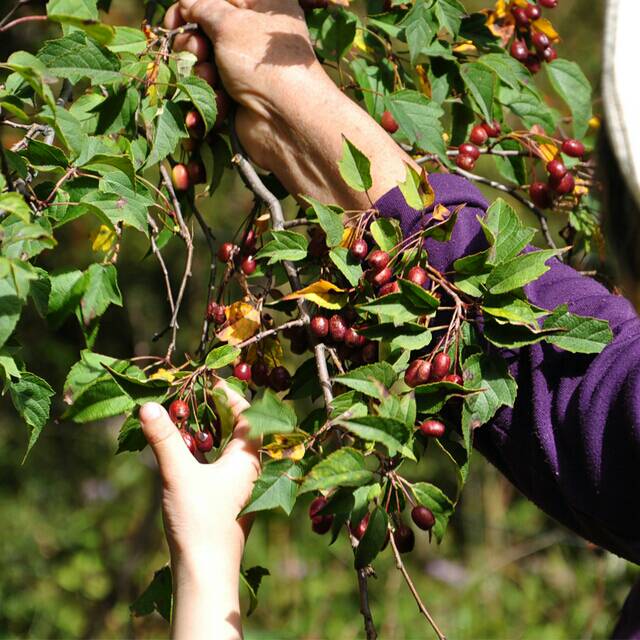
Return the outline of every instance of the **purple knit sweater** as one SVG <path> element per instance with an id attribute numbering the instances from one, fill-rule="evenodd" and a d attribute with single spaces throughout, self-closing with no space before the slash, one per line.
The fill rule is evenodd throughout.
<path id="1" fill-rule="evenodd" d="M 566 302 L 572 312 L 608 320 L 615 338 L 598 356 L 573 354 L 542 343 L 506 354 L 519 389 L 514 408 L 501 409 L 492 422 L 476 430 L 474 444 L 521 492 L 559 522 L 591 541 L 635 563 L 640 563 L 640 370 L 640 319 L 629 301 L 610 293 L 600 284 L 554 259 L 548 272 L 525 289 L 532 303 L 548 310 Z M 452 175 L 434 174 L 429 177 L 439 203 L 451 209 L 464 203 L 450 242 L 425 241 L 430 261 L 440 271 L 449 271 L 457 258 L 486 248 L 486 242 L 476 217 L 486 211 L 487 201 L 471 182 Z M 375 203 L 382 215 L 399 219 L 405 237 L 412 234 L 429 221 L 431 210 L 417 211 L 409 207 L 398 189 L 393 189 Z"/>

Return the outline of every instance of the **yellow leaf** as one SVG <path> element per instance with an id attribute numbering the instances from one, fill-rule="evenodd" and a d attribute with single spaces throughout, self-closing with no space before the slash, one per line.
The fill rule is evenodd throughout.
<path id="1" fill-rule="evenodd" d="M 442 221 L 446 219 L 450 216 L 450 212 L 448 208 L 442 204 L 438 204 L 434 209 L 432 216 L 434 220 Z"/>
<path id="2" fill-rule="evenodd" d="M 257 360 L 259 355 L 270 368 L 274 368 L 281 365 L 284 359 L 284 353 L 282 345 L 279 339 L 273 336 L 270 336 L 259 342 L 261 343 L 259 349 L 257 343 L 250 345 L 244 358 L 247 363 L 252 364 Z"/>
<path id="3" fill-rule="evenodd" d="M 102 224 L 93 237 L 92 246 L 92 251 L 101 251 L 106 253 L 113 247 L 117 240 L 117 236 L 114 230 L 110 227 Z"/>
<path id="4" fill-rule="evenodd" d="M 422 65 L 418 65 L 415 69 L 418 77 L 418 83 L 420 91 L 425 95 L 430 98 L 431 96 L 431 87 L 428 78 L 427 73 Z"/>
<path id="5" fill-rule="evenodd" d="M 300 290 L 283 297 L 282 300 L 292 300 L 302 298 L 324 308 L 335 310 L 339 309 L 345 305 L 347 301 L 346 291 L 327 281 L 323 280 L 318 281 Z"/>
<path id="6" fill-rule="evenodd" d="M 555 145 L 551 144 L 543 144 L 538 147 L 538 152 L 541 158 L 547 163 L 549 162 L 557 156 L 559 150 Z"/>
<path id="7" fill-rule="evenodd" d="M 367 45 L 364 39 L 364 30 L 361 28 L 357 28 L 356 33 L 354 39 L 354 45 L 363 52 L 368 53 L 371 51 Z"/>
<path id="8" fill-rule="evenodd" d="M 589 193 L 589 189 L 588 182 L 580 177 L 575 177 L 575 185 L 573 195 L 579 197 L 587 195 Z"/>
<path id="9" fill-rule="evenodd" d="M 253 336 L 260 329 L 260 314 L 258 310 L 248 303 L 239 301 L 230 305 L 225 308 L 225 313 L 227 320 L 227 324 L 217 335 L 219 339 L 232 345 L 236 345 Z"/>
<path id="10" fill-rule="evenodd" d="M 273 436 L 273 442 L 263 447 L 263 450 L 272 458 L 277 460 L 285 458 L 297 461 L 301 460 L 304 456 L 305 452 L 305 448 L 304 441 L 308 438 L 307 434 L 301 433 L 292 433 L 294 434 L 282 435 L 277 434 Z"/>
<path id="11" fill-rule="evenodd" d="M 356 227 L 348 227 L 344 229 L 342 237 L 340 244 L 341 247 L 345 247 L 349 248 L 353 242 L 356 238 Z"/>
<path id="12" fill-rule="evenodd" d="M 547 35 L 551 41 L 559 41 L 559 35 L 549 20 L 545 18 L 540 18 L 532 23 L 535 29 Z"/>
<path id="13" fill-rule="evenodd" d="M 475 53 L 477 50 L 476 46 L 470 41 L 466 41 L 453 47 L 453 51 L 456 53 Z"/>
<path id="14" fill-rule="evenodd" d="M 507 14 L 507 2 L 504 0 L 497 0 L 495 6 L 494 11 L 496 18 L 500 19 L 505 17 Z"/>
<path id="15" fill-rule="evenodd" d="M 159 379 L 166 380 L 169 382 L 173 382 L 176 376 L 170 371 L 164 368 L 160 368 L 148 377 L 151 380 Z"/>

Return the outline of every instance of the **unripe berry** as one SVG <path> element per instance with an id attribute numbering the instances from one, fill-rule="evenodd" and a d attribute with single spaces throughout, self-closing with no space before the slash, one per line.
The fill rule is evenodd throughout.
<path id="1" fill-rule="evenodd" d="M 233 371 L 233 375 L 240 380 L 248 382 L 251 378 L 251 368 L 249 364 L 245 362 L 241 362 L 236 364 Z"/>
<path id="2" fill-rule="evenodd" d="M 398 130 L 399 126 L 395 120 L 392 114 L 388 111 L 384 111 L 381 118 L 381 125 L 388 133 L 393 134 Z"/>
<path id="3" fill-rule="evenodd" d="M 313 334 L 314 335 L 319 338 L 322 338 L 327 336 L 329 332 L 329 321 L 326 317 L 317 315 L 312 318 L 310 322 L 310 328 Z"/>
<path id="4" fill-rule="evenodd" d="M 529 192 L 531 199 L 535 205 L 543 209 L 549 208 L 552 204 L 553 200 L 552 194 L 547 184 L 540 182 L 535 182 L 530 185 Z"/>
<path id="5" fill-rule="evenodd" d="M 351 246 L 350 251 L 351 255 L 356 259 L 360 261 L 364 259 L 367 255 L 369 250 L 367 242 L 362 238 L 360 238 L 355 240 Z"/>
<path id="6" fill-rule="evenodd" d="M 248 276 L 252 274 L 256 271 L 257 265 L 256 261 L 254 257 L 250 255 L 244 258 L 241 263 L 241 268 L 244 274 Z"/>
<path id="7" fill-rule="evenodd" d="M 422 287 L 426 284 L 428 280 L 428 276 L 426 270 L 419 266 L 413 266 L 409 271 L 406 277 L 410 281 Z"/>
<path id="8" fill-rule="evenodd" d="M 573 139 L 566 139 L 563 143 L 561 148 L 563 153 L 564 153 L 568 156 L 576 158 L 580 158 L 584 155 L 585 151 L 585 147 L 580 141 Z"/>
<path id="9" fill-rule="evenodd" d="M 558 0 L 538 0 L 539 4 L 543 7 L 548 8 L 556 8 L 558 5 Z"/>
<path id="10" fill-rule="evenodd" d="M 432 362 L 431 375 L 431 379 L 438 380 L 445 376 L 449 372 L 451 361 L 449 355 L 443 352 L 439 352 L 433 359 Z"/>
<path id="11" fill-rule="evenodd" d="M 399 552 L 403 554 L 411 552 L 414 548 L 415 544 L 415 536 L 412 529 L 402 524 L 400 524 L 393 533 L 394 541 Z"/>
<path id="12" fill-rule="evenodd" d="M 190 414 L 190 410 L 188 404 L 184 401 L 179 399 L 172 402 L 169 407 L 169 416 L 172 421 L 176 424 L 181 424 L 188 419 Z"/>
<path id="13" fill-rule="evenodd" d="M 460 145 L 459 150 L 459 154 L 469 156 L 476 160 L 480 157 L 480 151 L 476 145 L 467 142 Z"/>
<path id="14" fill-rule="evenodd" d="M 377 271 L 384 269 L 390 261 L 390 255 L 386 252 L 382 250 L 375 250 L 368 256 L 367 261 L 370 266 Z"/>
<path id="15" fill-rule="evenodd" d="M 185 191 L 189 189 L 190 184 L 188 171 L 186 166 L 181 163 L 177 163 L 172 169 L 171 177 L 173 186 L 176 191 Z"/>
<path id="16" fill-rule="evenodd" d="M 339 314 L 335 314 L 330 317 L 329 323 L 329 330 L 331 338 L 336 342 L 342 342 L 344 339 L 347 327 L 345 321 Z"/>
<path id="17" fill-rule="evenodd" d="M 529 26 L 530 22 L 529 18 L 524 8 L 520 7 L 514 7 L 512 10 L 512 14 L 515 20 L 516 24 L 520 27 L 525 27 Z"/>
<path id="18" fill-rule="evenodd" d="M 549 162 L 546 166 L 547 171 L 551 177 L 559 181 L 567 174 L 567 169 L 563 162 L 559 158 L 555 158 Z"/>
<path id="19" fill-rule="evenodd" d="M 190 184 L 196 185 L 197 184 L 202 184 L 206 182 L 206 171 L 204 165 L 201 160 L 197 159 L 193 159 L 188 162 L 187 166 L 187 170 L 189 177 Z"/>
<path id="20" fill-rule="evenodd" d="M 488 134 L 485 128 L 481 125 L 475 125 L 471 131 L 469 138 L 470 142 L 479 146 L 484 145 L 488 138 Z"/>
<path id="21" fill-rule="evenodd" d="M 550 46 L 550 42 L 549 38 L 545 33 L 539 32 L 534 32 L 532 36 L 532 42 L 536 50 L 543 52 L 546 48 Z"/>
<path id="22" fill-rule="evenodd" d="M 533 4 L 528 4 L 525 10 L 527 17 L 532 21 L 536 21 L 541 17 L 542 13 L 541 9 L 537 5 Z"/>
<path id="23" fill-rule="evenodd" d="M 559 195 L 566 195 L 573 192 L 575 185 L 575 180 L 573 174 L 568 172 L 559 180 L 553 177 L 549 177 L 549 186 Z"/>
<path id="24" fill-rule="evenodd" d="M 200 113 L 196 110 L 189 110 L 185 117 L 185 124 L 189 134 L 192 138 L 199 139 L 203 139 L 205 132 L 205 125 Z"/>
<path id="25" fill-rule="evenodd" d="M 230 261 L 234 254 L 238 251 L 238 246 L 230 242 L 225 242 L 220 246 L 218 250 L 217 255 L 219 261 L 225 263 Z"/>
<path id="26" fill-rule="evenodd" d="M 268 366 L 265 362 L 261 360 L 256 360 L 251 367 L 251 378 L 253 382 L 256 386 L 265 386 L 268 382 L 269 370 Z"/>
<path id="27" fill-rule="evenodd" d="M 445 434 L 445 425 L 440 421 L 432 419 L 428 419 L 421 423 L 419 427 L 420 430 L 425 436 L 438 438 Z"/>
<path id="28" fill-rule="evenodd" d="M 394 293 L 397 293 L 401 290 L 397 281 L 393 281 L 387 283 L 380 287 L 379 292 L 378 291 L 380 297 Z"/>
<path id="29" fill-rule="evenodd" d="M 192 435 L 187 431 L 183 429 L 179 429 L 184 442 L 188 448 L 191 453 L 195 455 L 197 448 L 196 442 Z"/>
<path id="30" fill-rule="evenodd" d="M 291 384 L 291 378 L 287 369 L 282 366 L 276 366 L 271 372 L 269 376 L 270 387 L 276 391 L 283 391 L 289 388 Z"/>
<path id="31" fill-rule="evenodd" d="M 378 271 L 370 270 L 367 272 L 367 276 L 374 286 L 380 287 L 390 282 L 393 277 L 393 273 L 389 267 L 385 267 Z"/>
<path id="32" fill-rule="evenodd" d="M 492 123 L 483 122 L 482 125 L 489 138 L 494 138 L 499 136 L 501 132 L 501 127 L 500 123 L 494 120 Z"/>
<path id="33" fill-rule="evenodd" d="M 345 332 L 344 341 L 347 346 L 352 348 L 356 348 L 364 346 L 366 340 L 364 336 L 360 335 L 356 329 L 350 326 Z"/>
<path id="34" fill-rule="evenodd" d="M 416 505 L 411 512 L 411 517 L 414 523 L 422 530 L 429 531 L 434 525 L 436 520 L 432 511 L 423 505 Z"/>
<path id="35" fill-rule="evenodd" d="M 456 158 L 456 165 L 461 169 L 465 171 L 472 171 L 475 166 L 475 161 L 473 157 L 463 154 L 459 154 Z"/>
<path id="36" fill-rule="evenodd" d="M 519 40 L 515 40 L 512 45 L 510 49 L 511 56 L 515 59 L 522 62 L 526 61 L 529 55 L 529 51 L 527 45 L 523 41 Z"/>
<path id="37" fill-rule="evenodd" d="M 205 453 L 209 452 L 213 447 L 213 435 L 208 431 L 198 431 L 195 435 L 195 441 L 197 448 L 200 452 Z"/>

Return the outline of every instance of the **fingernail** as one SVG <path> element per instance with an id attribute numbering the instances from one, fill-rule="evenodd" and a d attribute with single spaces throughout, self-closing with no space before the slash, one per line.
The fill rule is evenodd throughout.
<path id="1" fill-rule="evenodd" d="M 157 403 L 150 402 L 143 405 L 139 412 L 139 417 L 142 422 L 146 422 L 154 420 L 158 418 L 162 415 L 162 407 Z"/>

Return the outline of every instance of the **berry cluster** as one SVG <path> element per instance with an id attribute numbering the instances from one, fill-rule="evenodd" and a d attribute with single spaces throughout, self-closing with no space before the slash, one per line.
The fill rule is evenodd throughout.
<path id="1" fill-rule="evenodd" d="M 469 137 L 469 141 L 460 145 L 456 159 L 456 163 L 458 167 L 466 171 L 473 171 L 476 162 L 480 155 L 480 151 L 479 147 L 483 145 L 491 138 L 497 138 L 501 133 L 501 125 L 496 121 L 490 123 L 484 122 L 473 127 Z"/>
<path id="2" fill-rule="evenodd" d="M 253 229 L 249 229 L 245 235 L 240 246 L 231 242 L 226 242 L 221 245 L 218 250 L 217 255 L 219 261 L 228 264 L 233 263 L 240 268 L 247 277 L 256 271 L 257 265 L 254 255 L 256 249 L 257 239 L 256 233 Z"/>
<path id="3" fill-rule="evenodd" d="M 513 41 L 510 48 L 510 53 L 513 58 L 523 63 L 532 74 L 538 73 L 545 62 L 551 62 L 557 58 L 557 54 L 548 35 L 536 27 L 536 21 L 541 18 L 542 12 L 540 7 L 553 8 L 557 6 L 559 0 L 538 0 L 538 4 L 529 4 L 525 7 L 514 5 L 511 9 L 516 28 Z"/>
<path id="4" fill-rule="evenodd" d="M 221 428 L 217 419 L 214 420 L 213 427 L 215 434 L 209 429 L 202 429 L 194 432 L 188 427 L 187 422 L 190 415 L 190 410 L 188 405 L 184 400 L 178 399 L 171 402 L 168 412 L 170 418 L 178 428 L 185 443 L 190 452 L 195 456 L 197 452 L 204 453 L 208 453 L 214 446 L 219 446 L 221 437 Z"/>
<path id="5" fill-rule="evenodd" d="M 257 360 L 251 365 L 246 362 L 242 361 L 236 364 L 233 371 L 233 375 L 237 378 L 248 383 L 252 383 L 256 386 L 267 386 L 278 392 L 287 390 L 291 384 L 291 377 L 288 371 L 285 367 L 280 365 L 270 368 L 266 361 L 262 360 Z"/>

